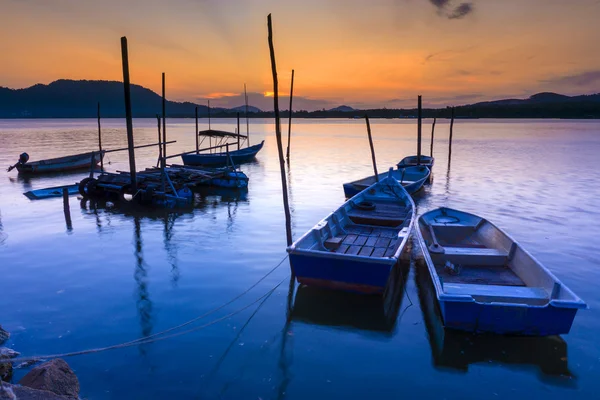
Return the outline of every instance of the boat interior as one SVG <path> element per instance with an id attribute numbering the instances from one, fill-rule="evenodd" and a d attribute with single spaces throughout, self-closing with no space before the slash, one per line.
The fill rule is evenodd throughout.
<path id="1" fill-rule="evenodd" d="M 486 220 L 464 212 L 443 208 L 426 213 L 419 220 L 419 229 L 432 261 L 444 293 L 450 295 L 471 295 L 475 301 L 516 303 L 534 305 L 544 305 L 553 300 L 563 300 L 572 301 L 577 300 L 576 296 L 506 234 Z"/>
<path id="2" fill-rule="evenodd" d="M 296 248 L 301 249 L 340 254 L 370 257 L 392 257 L 405 238 L 409 235 L 413 210 L 412 201 L 406 197 L 406 193 L 399 186 L 395 180 L 393 184 L 376 186 L 360 194 L 349 200 L 340 208 L 320 222 L 296 243 Z"/>
<path id="3" fill-rule="evenodd" d="M 427 167 L 423 166 L 415 166 L 394 170 L 392 172 L 393 177 L 404 186 L 407 186 L 419 180 L 427 178 L 430 173 L 430 171 Z M 374 175 L 352 182 L 352 184 L 362 187 L 367 187 L 377 182 Z M 378 175 L 380 180 L 384 178 L 389 174 L 386 172 Z"/>
<path id="4" fill-rule="evenodd" d="M 398 165 L 401 166 L 408 166 L 417 165 L 418 161 L 418 157 L 416 156 L 408 156 L 401 160 Z M 429 156 L 421 155 L 421 156 L 420 164 L 422 165 L 429 166 L 433 164 L 433 160 L 435 159 Z"/>

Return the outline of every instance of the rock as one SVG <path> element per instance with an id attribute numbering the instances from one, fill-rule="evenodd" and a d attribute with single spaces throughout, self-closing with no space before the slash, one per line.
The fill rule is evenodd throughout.
<path id="1" fill-rule="evenodd" d="M 19 381 L 19 384 L 34 389 L 50 391 L 58 395 L 78 398 L 80 389 L 78 380 L 75 374 L 66 362 L 61 359 L 54 359 L 35 367 Z"/>
<path id="2" fill-rule="evenodd" d="M 7 341 L 10 337 L 10 333 L 3 329 L 1 325 L 0 326 L 0 345 Z"/>
<path id="3" fill-rule="evenodd" d="M 13 371 L 13 366 L 11 362 L 2 362 L 16 357 L 20 355 L 20 353 L 13 350 L 5 347 L 0 347 L 0 380 L 8 382 L 12 379 Z"/>
<path id="4" fill-rule="evenodd" d="M 38 390 L 26 387 L 14 385 L 7 384 L 5 383 L 0 389 L 0 400 L 67 400 L 71 400 L 73 397 L 60 396 L 51 392 L 42 390 Z"/>
<path id="5" fill-rule="evenodd" d="M 14 358 L 20 355 L 20 353 L 15 351 L 12 349 L 5 347 L 1 347 L 0 350 L 0 359 L 7 358 Z"/>

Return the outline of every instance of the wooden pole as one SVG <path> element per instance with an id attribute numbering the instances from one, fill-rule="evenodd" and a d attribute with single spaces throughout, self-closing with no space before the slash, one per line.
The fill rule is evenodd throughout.
<path id="1" fill-rule="evenodd" d="M 244 88 L 245 106 L 245 115 L 246 119 L 247 135 L 246 134 L 247 147 L 249 147 L 249 125 L 248 106 L 248 98 L 246 88 L 246 84 L 244 84 Z"/>
<path id="2" fill-rule="evenodd" d="M 125 103 L 126 113 L 126 122 L 129 156 L 129 160 L 131 183 L 132 192 L 137 192 L 136 168 L 135 163 L 134 140 L 133 136 L 132 115 L 131 107 L 130 84 L 127 41 L 126 36 L 121 38 L 122 59 Z"/>
<path id="3" fill-rule="evenodd" d="M 271 13 L 267 16 L 268 30 L 268 38 L 270 53 L 273 82 L 274 104 L 275 123 L 276 135 L 280 167 L 282 186 L 284 209 L 286 221 L 286 233 L 288 246 L 292 244 L 291 222 L 288 198 L 288 194 L 285 169 L 285 163 L 283 154 L 281 133 L 279 107 L 278 100 L 278 84 L 276 63 L 275 56 L 272 33 Z"/>
<path id="4" fill-rule="evenodd" d="M 434 136 L 434 132 L 436 123 L 436 117 L 434 117 L 434 120 L 432 126 L 431 135 L 430 152 L 430 157 L 433 157 Z"/>
<path id="5" fill-rule="evenodd" d="M 101 170 L 103 171 L 104 170 L 103 165 L 103 156 L 101 135 L 101 131 L 100 110 L 100 102 L 98 102 L 97 107 L 97 113 L 98 133 L 98 142 L 99 146 L 100 158 Z"/>
<path id="6" fill-rule="evenodd" d="M 452 150 L 452 143 L 453 133 L 454 115 L 454 107 L 452 107 L 451 110 L 451 121 L 450 126 L 449 145 L 449 159 L 451 158 Z"/>
<path id="7" fill-rule="evenodd" d="M 417 165 L 421 165 L 421 149 L 422 127 L 422 98 L 420 94 L 418 97 L 418 124 L 417 129 L 418 127 L 417 137 Z"/>
<path id="8" fill-rule="evenodd" d="M 208 100 L 208 119 L 209 131 L 211 128 L 211 122 L 210 105 L 210 100 Z"/>
<path id="9" fill-rule="evenodd" d="M 163 157 L 167 155 L 167 144 L 166 121 L 166 106 L 165 83 L 165 74 L 163 71 L 162 76 L 162 133 L 163 153 Z"/>
<path id="10" fill-rule="evenodd" d="M 195 135 L 196 153 L 200 152 L 199 151 L 199 140 L 198 117 L 198 107 L 195 107 Z"/>
<path id="11" fill-rule="evenodd" d="M 372 158 L 373 167 L 375 176 L 376 182 L 379 182 L 378 172 L 377 170 L 375 153 L 372 138 L 370 124 L 369 120 L 368 115 L 365 115 L 365 119 L 367 127 L 367 130 L 369 142 Z"/>
<path id="12" fill-rule="evenodd" d="M 157 166 L 158 168 L 161 164 L 161 160 L 163 159 L 162 148 L 163 148 L 161 134 L 161 119 L 160 115 L 156 115 L 157 120 L 158 136 L 158 144 L 159 154 L 157 162 Z"/>
<path id="13" fill-rule="evenodd" d="M 69 197 L 68 188 L 64 187 L 62 189 L 63 202 L 63 206 L 66 224 L 68 230 L 72 230 L 72 223 L 70 213 Z"/>
<path id="14" fill-rule="evenodd" d="M 292 117 L 292 106 L 293 96 L 294 74 L 294 70 L 292 70 L 291 82 L 290 97 L 289 113 L 288 130 L 288 141 L 286 157 L 289 163 L 290 151 L 291 129 Z"/>
<path id="15" fill-rule="evenodd" d="M 238 111 L 237 113 L 237 135 L 238 133 L 237 140 L 237 149 L 240 150 L 240 115 Z"/>

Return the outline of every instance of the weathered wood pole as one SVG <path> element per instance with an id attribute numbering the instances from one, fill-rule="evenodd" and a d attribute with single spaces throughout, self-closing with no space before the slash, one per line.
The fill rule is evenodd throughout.
<path id="1" fill-rule="evenodd" d="M 292 119 L 292 112 L 293 96 L 294 74 L 294 70 L 292 69 L 291 81 L 290 98 L 289 112 L 288 129 L 288 142 L 287 147 L 286 158 L 289 163 L 290 151 L 291 129 Z"/>
<path id="2" fill-rule="evenodd" d="M 434 132 L 436 123 L 436 117 L 434 117 L 434 120 L 432 126 L 431 136 L 430 151 L 430 157 L 433 157 L 434 136 Z"/>
<path id="3" fill-rule="evenodd" d="M 64 187 L 63 187 L 62 191 L 63 199 L 63 206 L 66 224 L 68 230 L 72 230 L 72 223 L 70 213 L 69 197 L 68 188 Z"/>
<path id="4" fill-rule="evenodd" d="M 375 153 L 372 138 L 370 124 L 369 120 L 368 115 L 365 115 L 365 119 L 367 127 L 367 130 L 370 148 L 371 151 L 372 161 L 374 171 L 376 182 L 379 182 L 378 172 L 377 170 Z"/>
<path id="5" fill-rule="evenodd" d="M 99 146 L 100 158 L 101 169 L 103 172 L 103 157 L 102 144 L 101 135 L 100 106 L 100 102 L 98 102 L 97 107 L 97 113 L 98 133 L 98 142 Z"/>
<path id="6" fill-rule="evenodd" d="M 452 150 L 452 144 L 453 132 L 454 114 L 454 107 L 452 107 L 451 110 L 451 121 L 450 126 L 449 145 L 449 159 L 451 158 Z"/>
<path id="7" fill-rule="evenodd" d="M 248 98 L 246 88 L 246 84 L 244 84 L 244 88 L 245 106 L 245 113 L 247 132 L 247 136 L 246 140 L 247 144 L 247 147 L 249 147 L 249 124 L 248 105 Z"/>
<path id="8" fill-rule="evenodd" d="M 162 139 L 163 145 L 163 157 L 166 157 L 167 153 L 167 145 L 166 122 L 166 105 L 165 82 L 165 74 L 163 71 L 162 76 L 162 133 L 163 141 Z"/>
<path id="9" fill-rule="evenodd" d="M 126 113 L 126 121 L 128 145 L 129 159 L 131 186 L 133 193 L 137 192 L 137 182 L 135 160 L 134 144 L 132 120 L 131 100 L 130 91 L 130 82 L 128 56 L 127 39 L 126 37 L 122 37 L 121 39 L 122 59 L 125 103 Z"/>
<path id="10" fill-rule="evenodd" d="M 210 110 L 211 112 L 210 105 L 210 100 L 208 100 L 208 119 L 209 131 L 211 128 L 211 115 Z"/>
<path id="11" fill-rule="evenodd" d="M 288 246 L 292 244 L 291 222 L 288 199 L 288 193 L 285 169 L 285 162 L 283 153 L 282 144 L 278 98 L 278 82 L 275 55 L 273 42 L 272 29 L 271 14 L 269 14 L 267 18 L 268 28 L 268 39 L 270 54 L 273 82 L 274 103 L 275 125 L 276 135 L 280 167 L 282 186 L 284 209 L 286 221 L 286 228 L 287 244 Z"/>
<path id="12" fill-rule="evenodd" d="M 196 153 L 200 152 L 199 151 L 199 140 L 198 117 L 198 107 L 195 107 L 195 135 Z"/>
<path id="13" fill-rule="evenodd" d="M 418 127 L 417 125 L 418 130 L 417 135 L 418 135 L 417 140 L 417 165 L 421 165 L 421 150 L 422 128 L 422 98 L 420 94 L 418 97 Z"/>
<path id="14" fill-rule="evenodd" d="M 157 167 L 161 165 L 162 159 L 163 158 L 162 151 L 163 145 L 162 147 L 161 128 L 161 119 L 160 115 L 156 115 L 157 120 L 158 140 L 158 146 L 159 154 L 157 162 Z"/>
<path id="15" fill-rule="evenodd" d="M 240 134 L 241 136 L 240 127 L 240 115 L 238 111 L 237 114 L 237 148 L 239 151 L 240 147 Z"/>

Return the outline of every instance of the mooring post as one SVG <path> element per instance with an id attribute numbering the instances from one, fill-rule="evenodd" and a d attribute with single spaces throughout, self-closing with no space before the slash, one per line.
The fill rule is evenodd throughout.
<path id="1" fill-rule="evenodd" d="M 162 133 L 163 141 L 162 139 L 163 145 L 163 158 L 166 157 L 167 153 L 167 144 L 166 121 L 166 105 L 165 82 L 165 74 L 163 71 L 162 76 Z"/>
<path id="2" fill-rule="evenodd" d="M 237 112 L 237 149 L 240 150 L 240 137 L 241 133 L 240 130 L 240 114 L 241 113 Z"/>
<path id="3" fill-rule="evenodd" d="M 436 123 L 436 117 L 434 117 L 434 120 L 432 126 L 431 136 L 430 151 L 430 157 L 433 157 L 434 136 L 434 132 Z"/>
<path id="4" fill-rule="evenodd" d="M 421 165 L 421 150 L 422 128 L 422 98 L 420 94 L 418 97 L 418 122 L 417 131 L 418 129 L 417 136 L 417 165 Z"/>
<path id="5" fill-rule="evenodd" d="M 210 98 L 208 101 L 208 119 L 209 131 L 211 128 L 211 114 L 210 110 L 211 112 L 210 105 Z"/>
<path id="6" fill-rule="evenodd" d="M 68 188 L 64 187 L 62 189 L 63 202 L 63 206 L 66 224 L 68 230 L 72 230 L 72 223 L 70 214 L 69 195 Z"/>
<path id="7" fill-rule="evenodd" d="M 126 121 L 128 145 L 131 186 L 133 194 L 137 192 L 137 185 L 135 161 L 134 144 L 132 120 L 131 100 L 130 93 L 130 82 L 128 56 L 127 39 L 125 36 L 121 38 L 122 60 L 123 71 L 124 91 L 126 114 Z"/>
<path id="8" fill-rule="evenodd" d="M 156 114 L 157 121 L 158 141 L 158 147 L 159 153 L 156 166 L 159 167 L 163 156 L 162 154 L 162 150 L 163 146 L 162 147 L 161 128 L 161 119 L 160 115 Z"/>
<path id="9" fill-rule="evenodd" d="M 367 130 L 370 148 L 371 151 L 372 161 L 374 171 L 376 182 L 379 182 L 378 172 L 377 170 L 375 153 L 372 138 L 370 124 L 369 120 L 368 115 L 365 115 L 365 119 L 367 127 Z"/>
<path id="10" fill-rule="evenodd" d="M 282 144 L 278 98 L 278 84 L 276 63 L 275 56 L 272 33 L 271 13 L 267 16 L 268 30 L 268 38 L 270 53 L 273 82 L 275 125 L 275 126 L 281 176 L 283 197 L 286 226 L 287 244 L 288 246 L 292 244 L 291 222 L 288 198 L 288 194 L 285 169 L 285 162 L 283 153 Z"/>
<path id="11" fill-rule="evenodd" d="M 196 105 L 195 110 L 195 136 L 196 152 L 198 155 L 199 151 L 199 139 L 198 120 L 198 108 Z"/>
<path id="12" fill-rule="evenodd" d="M 98 102 L 97 107 L 97 113 L 98 133 L 98 142 L 99 146 L 100 158 L 101 169 L 103 172 L 103 155 L 102 144 L 101 135 L 100 106 L 100 102 Z"/>
<path id="13" fill-rule="evenodd" d="M 289 164 L 290 150 L 291 133 L 292 115 L 293 94 L 294 78 L 294 70 L 292 69 L 291 81 L 290 98 L 289 112 L 288 129 L 288 140 L 286 158 Z"/>
<path id="14" fill-rule="evenodd" d="M 451 110 L 451 121 L 450 125 L 449 144 L 449 160 L 450 160 L 452 153 L 452 144 L 453 132 L 454 114 L 454 107 L 452 107 Z"/>
<path id="15" fill-rule="evenodd" d="M 246 88 L 246 84 L 244 84 L 244 88 L 245 106 L 245 113 L 247 132 L 247 139 L 246 137 L 247 147 L 251 146 L 250 145 L 249 138 L 249 125 L 248 106 L 248 98 Z"/>

